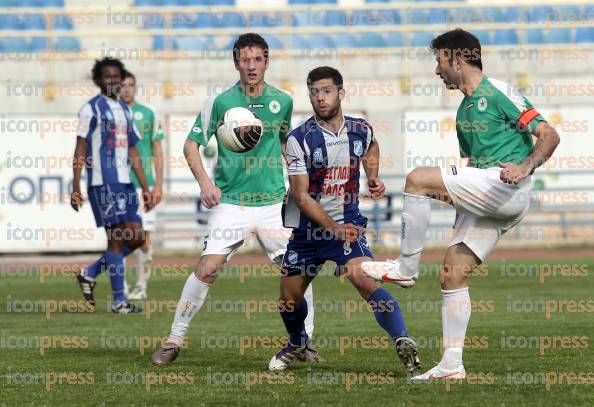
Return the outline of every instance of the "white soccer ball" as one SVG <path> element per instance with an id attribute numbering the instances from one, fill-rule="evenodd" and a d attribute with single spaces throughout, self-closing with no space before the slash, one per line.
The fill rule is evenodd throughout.
<path id="1" fill-rule="evenodd" d="M 235 152 L 245 152 L 254 148 L 258 143 L 263 133 L 263 125 L 261 120 L 250 110 L 242 107 L 236 107 L 230 109 L 226 112 L 217 129 L 217 139 L 228 149 Z"/>

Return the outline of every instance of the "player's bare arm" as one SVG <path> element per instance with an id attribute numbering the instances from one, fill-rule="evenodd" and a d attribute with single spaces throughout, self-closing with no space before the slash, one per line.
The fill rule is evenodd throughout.
<path id="1" fill-rule="evenodd" d="M 379 199 L 383 197 L 385 192 L 385 184 L 378 177 L 380 153 L 378 141 L 374 139 L 371 143 L 365 156 L 362 161 L 362 165 L 367 176 L 368 182 L 368 186 L 372 199 Z"/>
<path id="2" fill-rule="evenodd" d="M 298 175 L 290 175 L 289 179 L 291 194 L 300 210 L 311 219 L 332 233 L 341 240 L 351 243 L 356 241 L 364 229 L 358 226 L 351 224 L 339 224 L 333 220 L 317 201 L 310 196 L 308 191 L 309 185 L 309 180 L 308 175 L 304 174 Z"/>
<path id="3" fill-rule="evenodd" d="M 556 130 L 546 122 L 541 122 L 532 133 L 537 139 L 532 152 L 521 164 L 505 163 L 500 163 L 502 170 L 500 174 L 501 180 L 508 184 L 516 184 L 531 174 L 533 170 L 545 163 L 552 155 L 560 141 L 560 138 Z"/>
<path id="4" fill-rule="evenodd" d="M 71 195 L 71 206 L 76 212 L 82 205 L 83 201 L 83 197 L 81 192 L 80 185 L 82 171 L 85 166 L 86 158 L 86 154 L 87 140 L 81 137 L 77 137 L 74 155 L 73 160 L 73 189 Z"/>
<path id="5" fill-rule="evenodd" d="M 155 205 L 152 194 L 148 187 L 148 184 L 145 177 L 142 165 L 142 161 L 139 153 L 136 147 L 132 146 L 133 147 L 129 147 L 128 152 L 130 159 L 132 168 L 141 186 L 143 193 L 143 201 L 146 212 L 150 211 Z"/>
<path id="6" fill-rule="evenodd" d="M 204 168 L 199 151 L 200 145 L 192 140 L 188 139 L 185 142 L 183 150 L 186 160 L 194 177 L 199 184 L 201 190 L 200 195 L 204 206 L 208 209 L 212 208 L 220 203 L 221 193 L 220 189 L 214 185 L 208 176 Z"/>
<path id="7" fill-rule="evenodd" d="M 153 152 L 153 160 L 155 169 L 155 173 L 156 177 L 155 185 L 152 192 L 154 205 L 161 203 L 163 192 L 163 170 L 164 166 L 163 162 L 163 153 L 162 144 L 161 140 L 157 140 L 152 142 Z"/>

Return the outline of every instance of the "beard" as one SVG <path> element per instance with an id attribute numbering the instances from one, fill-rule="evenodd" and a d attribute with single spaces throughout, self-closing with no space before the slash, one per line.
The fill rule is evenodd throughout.
<path id="1" fill-rule="evenodd" d="M 323 114 L 317 110 L 313 109 L 318 117 L 323 120 L 326 121 L 330 120 L 337 116 L 340 106 L 338 103 L 330 109 L 326 114 Z"/>

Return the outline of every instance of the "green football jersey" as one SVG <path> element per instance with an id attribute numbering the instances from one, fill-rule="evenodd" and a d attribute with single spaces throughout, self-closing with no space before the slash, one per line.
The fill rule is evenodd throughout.
<path id="1" fill-rule="evenodd" d="M 293 105 L 292 99 L 287 93 L 270 85 L 266 84 L 261 97 L 247 97 L 238 82 L 219 94 L 208 98 L 187 137 L 203 146 L 207 145 L 210 138 L 216 135 L 217 125 L 228 109 L 235 107 L 242 107 L 250 109 L 263 121 L 264 131 L 258 145 L 248 152 L 237 153 L 228 149 L 217 140 L 218 148 L 218 156 L 215 171 L 215 185 L 222 191 L 221 203 L 249 206 L 260 206 L 276 204 L 282 201 L 285 193 L 285 186 L 283 172 L 283 161 L 281 149 L 281 139 L 289 133 Z"/>
<path id="2" fill-rule="evenodd" d="M 497 80 L 489 78 L 485 75 L 477 88 L 473 91 L 472 95 L 464 98 L 457 112 L 456 127 L 461 156 L 471 158 L 471 165 L 480 168 L 498 166 L 498 162 L 509 162 L 519 164 L 531 153 L 533 148 L 532 133 L 539 123 L 545 120 L 533 107 L 520 91 L 510 84 Z"/>
<path id="3" fill-rule="evenodd" d="M 163 140 L 164 136 L 159 122 L 156 117 L 155 111 L 150 107 L 136 102 L 134 106 L 131 110 L 138 133 L 140 139 L 136 146 L 141 158 L 145 177 L 149 187 L 154 186 L 155 182 L 153 167 L 153 142 Z M 140 188 L 140 184 L 132 169 L 131 172 L 131 178 L 135 184 L 136 188 Z"/>

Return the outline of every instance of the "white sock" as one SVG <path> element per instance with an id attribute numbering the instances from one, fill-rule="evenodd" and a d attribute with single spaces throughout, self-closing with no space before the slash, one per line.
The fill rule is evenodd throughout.
<path id="1" fill-rule="evenodd" d="M 466 332 L 471 313 L 471 305 L 468 286 L 460 289 L 448 290 L 442 290 L 442 325 L 443 331 L 444 353 L 440 363 L 444 368 L 452 370 L 462 364 L 462 356 Z"/>
<path id="2" fill-rule="evenodd" d="M 401 218 L 401 244 L 400 251 L 401 275 L 412 277 L 418 273 L 421 254 L 425 241 L 425 237 L 426 231 L 429 225 L 431 214 L 430 204 L 431 198 L 417 195 L 410 194 L 405 192 L 403 199 L 403 208 Z"/>
<path id="3" fill-rule="evenodd" d="M 152 268 L 153 253 L 151 244 L 146 252 L 139 250 L 136 251 L 137 267 L 137 280 L 136 285 L 146 292 L 147 288 L 147 284 L 151 274 Z"/>
<path id="4" fill-rule="evenodd" d="M 314 326 L 314 312 L 313 295 L 313 291 L 312 284 L 310 283 L 304 294 L 304 299 L 306 300 L 307 304 L 308 313 L 306 318 L 304 322 L 305 324 L 305 329 L 310 341 L 313 336 Z"/>
<path id="5" fill-rule="evenodd" d="M 211 285 L 201 281 L 196 277 L 194 273 L 191 273 L 184 286 L 176 311 L 173 323 L 172 324 L 170 336 L 168 337 L 167 342 L 174 342 L 180 347 L 187 333 L 190 323 L 194 316 L 201 308 L 207 295 L 209 289 Z"/>

